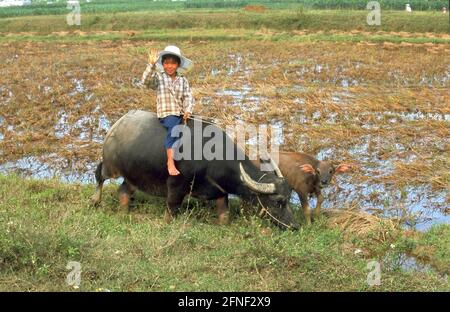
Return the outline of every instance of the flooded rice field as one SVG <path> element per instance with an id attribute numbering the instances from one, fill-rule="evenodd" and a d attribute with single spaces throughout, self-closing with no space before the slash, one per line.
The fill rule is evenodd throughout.
<path id="1" fill-rule="evenodd" d="M 283 150 L 308 152 L 322 159 L 350 162 L 353 168 L 350 173 L 336 176 L 333 184 L 325 190 L 324 208 L 357 207 L 379 215 L 401 218 L 406 226 L 423 230 L 436 223 L 449 223 L 450 179 L 449 145 L 450 139 L 450 49 L 447 45 L 420 44 L 412 45 L 381 44 L 256 42 L 179 42 L 186 55 L 195 61 L 195 67 L 187 76 L 192 86 L 197 103 L 194 113 L 215 119 L 222 126 L 239 122 L 273 125 L 283 131 L 277 139 Z M 155 97 L 152 91 L 138 88 L 136 83 L 145 68 L 146 50 L 151 47 L 164 48 L 160 42 L 121 42 L 50 43 L 2 43 L 0 54 L 0 174 L 16 172 L 27 177 L 46 178 L 57 177 L 66 182 L 94 183 L 94 170 L 101 156 L 101 146 L 108 129 L 121 116 L 131 109 L 155 110 Z M 299 203 L 294 195 L 293 202 Z"/>

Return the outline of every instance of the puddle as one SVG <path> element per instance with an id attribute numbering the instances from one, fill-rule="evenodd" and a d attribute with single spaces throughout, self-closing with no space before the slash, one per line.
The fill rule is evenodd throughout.
<path id="1" fill-rule="evenodd" d="M 448 280 L 448 275 L 441 273 L 434 269 L 431 265 L 423 263 L 419 261 L 415 258 L 404 253 L 394 254 L 389 255 L 389 252 L 382 261 L 382 270 L 392 271 L 401 270 L 405 272 L 418 273 L 431 273 L 438 276 L 444 280 Z"/>
<path id="2" fill-rule="evenodd" d="M 361 71 L 363 67 L 367 67 L 366 65 L 360 62 L 355 62 L 351 64 L 344 65 L 328 64 L 324 63 L 324 64 L 307 65 L 297 62 L 291 62 L 288 63 L 289 68 L 286 73 L 293 69 L 298 77 L 316 83 L 329 83 L 346 88 L 357 86 L 359 86 L 366 82 L 365 79 L 359 77 L 364 75 L 364 71 Z M 450 80 L 450 71 L 447 71 L 441 74 L 437 74 L 429 76 L 423 76 L 419 78 L 413 77 L 408 77 L 408 73 L 405 73 L 398 70 L 394 70 L 386 73 L 387 78 L 395 84 L 399 84 L 406 87 L 410 87 L 419 85 L 432 87 L 436 86 L 443 87 L 448 87 Z M 316 62 L 316 60 L 310 60 L 312 63 Z M 349 74 L 354 72 L 354 74 L 349 75 Z"/>
<path id="3" fill-rule="evenodd" d="M 313 71 L 314 72 L 319 73 L 323 72 L 322 71 L 323 66 L 319 64 L 318 64 L 314 66 Z M 327 68 L 328 70 L 328 65 Z"/>
<path id="4" fill-rule="evenodd" d="M 323 160 L 327 160 L 332 159 L 335 152 L 333 148 L 324 148 L 319 151 L 316 156 L 317 159 L 322 161 Z"/>
<path id="5" fill-rule="evenodd" d="M 44 95 L 47 95 L 51 93 L 53 89 L 52 88 L 52 87 L 44 85 L 39 85 L 38 88 Z"/>
<path id="6" fill-rule="evenodd" d="M 83 79 L 72 78 L 71 81 L 74 85 L 74 89 L 69 94 L 70 96 L 74 96 L 74 95 L 83 93 L 87 91 L 86 87 L 84 85 Z"/>
<path id="7" fill-rule="evenodd" d="M 448 191 L 444 190 L 438 191 L 432 189 L 431 185 L 426 184 L 416 185 L 409 185 L 402 188 L 388 184 L 375 182 L 377 178 L 392 174 L 395 168 L 394 162 L 401 160 L 396 154 L 386 159 L 379 159 L 375 151 L 380 150 L 383 145 L 391 145 L 385 139 L 368 136 L 361 137 L 361 142 L 343 150 L 332 147 L 323 148 L 315 155 L 318 160 L 329 160 L 338 159 L 337 155 L 349 154 L 351 158 L 358 162 L 362 176 L 360 181 L 355 181 L 353 177 L 349 174 L 335 175 L 333 184 L 322 190 L 325 200 L 322 206 L 326 208 L 334 208 L 347 207 L 355 205 L 370 213 L 376 213 L 383 217 L 403 219 L 405 228 L 414 228 L 421 231 L 425 231 L 435 224 L 450 224 L 450 216 L 444 212 L 448 209 Z M 402 144 L 396 143 L 393 145 L 397 151 L 403 151 L 401 158 L 402 163 L 416 160 L 416 154 L 405 154 L 405 148 Z M 317 199 L 311 198 L 310 203 L 311 207 L 315 207 Z M 294 204 L 299 205 L 299 199 L 295 195 L 292 200 Z"/>
<path id="8" fill-rule="evenodd" d="M 303 109 L 299 109 L 292 114 L 289 118 L 292 123 L 304 124 L 308 124 L 318 126 L 325 124 L 334 124 L 342 120 L 347 120 L 345 119 L 351 118 L 347 115 L 340 115 L 335 112 L 326 112 L 325 110 L 312 112 L 312 114 L 306 114 Z M 300 99 L 295 99 L 294 102 L 300 105 L 304 104 L 304 100 Z M 351 119 L 354 120 L 354 118 Z"/>
<path id="9" fill-rule="evenodd" d="M 354 79 L 350 79 L 344 78 L 340 81 L 340 85 L 345 88 L 356 86 L 358 86 L 360 84 L 358 80 Z"/>
<path id="10" fill-rule="evenodd" d="M 426 272 L 429 272 L 433 270 L 431 266 L 418 262 L 414 257 L 409 256 L 405 254 L 401 254 L 399 258 L 400 266 L 404 271 Z"/>
<path id="11" fill-rule="evenodd" d="M 241 70 L 242 62 L 243 59 L 241 55 L 229 54 L 228 56 L 235 61 L 235 64 L 231 65 L 228 70 L 227 75 L 230 76 L 240 71 Z"/>
<path id="12" fill-rule="evenodd" d="M 83 164 L 84 171 L 78 167 L 78 160 L 74 159 L 70 161 L 66 159 L 59 157 L 55 154 L 50 154 L 37 157 L 35 156 L 27 156 L 13 162 L 7 162 L 0 165 L 0 173 L 2 174 L 15 173 L 25 177 L 29 177 L 39 179 L 46 179 L 57 178 L 63 182 L 72 183 L 94 183 L 95 179 L 94 172 L 98 163 L 94 162 L 88 162 Z"/>
<path id="13" fill-rule="evenodd" d="M 280 146 L 284 143 L 284 138 L 285 134 L 283 132 L 284 127 L 284 123 L 281 121 L 273 121 L 269 123 L 271 124 L 267 124 L 266 130 L 268 135 L 269 134 L 271 139 L 268 139 L 267 144 L 264 144 L 268 149 L 269 154 L 272 150 L 272 143 L 278 146 L 278 151 Z M 256 148 L 258 148 L 259 141 L 258 143 L 259 138 L 258 136 L 261 135 L 264 137 L 261 133 L 257 133 L 257 136 L 252 137 L 245 141 L 247 142 L 245 143 Z M 259 131 L 259 128 L 257 128 L 257 131 Z"/>
<path id="14" fill-rule="evenodd" d="M 13 96 L 13 92 L 5 86 L 0 86 L 0 103 L 4 104 L 9 103 Z"/>
<path id="15" fill-rule="evenodd" d="M 442 76 L 434 75 L 430 77 L 428 76 L 422 76 L 419 82 L 419 85 L 426 86 L 432 86 L 436 85 L 444 87 L 448 87 L 450 82 L 450 71 L 446 71 Z"/>
<path id="16" fill-rule="evenodd" d="M 360 122 L 363 129 L 380 129 L 380 122 L 386 121 L 392 124 L 396 124 L 400 122 L 433 121 L 446 122 L 450 122 L 450 114 L 434 113 L 424 113 L 419 111 L 415 112 L 394 112 L 390 111 L 380 112 L 365 112 L 354 115 L 344 114 L 346 113 L 327 112 L 326 108 L 319 111 L 312 112 L 312 115 L 307 115 L 303 109 L 296 110 L 291 116 L 291 122 L 296 123 L 318 125 L 325 123 L 336 123 L 345 120 Z M 343 93 L 333 93 L 331 97 L 331 102 L 335 104 L 351 104 L 353 97 L 350 95 Z M 305 104 L 305 100 L 301 98 L 296 98 L 292 101 L 296 104 L 301 105 Z"/>
<path id="17" fill-rule="evenodd" d="M 329 186 L 323 189 L 322 193 L 325 199 L 322 205 L 323 209 L 332 208 L 348 207 L 356 204 L 362 210 L 372 214 L 375 213 L 381 217 L 394 218 L 400 218 L 405 221 L 404 227 L 421 231 L 426 231 L 434 225 L 441 224 L 450 224 L 450 215 L 446 215 L 444 211 L 448 206 L 446 199 L 447 195 L 445 191 L 436 192 L 431 190 L 431 186 L 424 185 L 420 186 L 409 186 L 404 189 L 403 192 L 380 183 L 360 183 L 362 184 L 353 183 L 350 177 L 343 175 L 337 175 L 334 182 Z M 291 198 L 294 207 L 300 207 L 300 201 L 295 191 Z M 309 199 L 310 207 L 315 208 L 317 201 L 315 197 Z"/>
<path id="18" fill-rule="evenodd" d="M 304 78 L 305 74 L 309 73 L 309 71 L 306 67 L 302 67 L 296 71 L 297 76 L 301 77 L 299 78 Z"/>
<path id="19" fill-rule="evenodd" d="M 302 105 L 303 104 L 305 104 L 305 99 L 301 98 L 295 98 L 294 101 L 294 103 Z"/>
<path id="20" fill-rule="evenodd" d="M 63 110 L 61 110 L 58 114 L 59 119 L 57 123 L 54 128 L 55 132 L 54 130 L 55 136 L 59 139 L 60 139 L 69 134 L 70 128 L 67 121 L 68 117 L 67 113 Z"/>
<path id="21" fill-rule="evenodd" d="M 387 73 L 388 78 L 393 81 L 394 84 L 400 84 L 401 86 L 408 87 L 416 86 L 417 85 L 421 86 L 436 87 L 434 86 L 443 87 L 448 87 L 450 80 L 450 72 L 446 72 L 440 75 L 424 76 L 418 78 L 405 78 L 407 75 L 399 71 L 393 71 Z"/>
<path id="22" fill-rule="evenodd" d="M 250 112 L 255 112 L 259 109 L 260 102 L 268 98 L 251 94 L 252 88 L 248 85 L 243 85 L 240 90 L 234 89 L 224 89 L 216 91 L 215 95 L 221 97 L 231 97 L 232 99 L 230 105 L 239 106 L 243 111 Z"/>
<path id="23" fill-rule="evenodd" d="M 0 116 L 0 127 L 2 127 L 5 121 L 4 117 Z M 0 140 L 1 142 L 4 138 L 4 134 L 0 132 Z"/>
<path id="24" fill-rule="evenodd" d="M 346 88 L 360 85 L 362 81 L 354 77 L 349 77 L 344 75 L 345 72 L 353 68 L 357 69 L 361 67 L 361 63 L 357 63 L 352 67 L 347 68 L 343 66 L 337 66 L 333 72 L 332 67 L 334 65 L 324 64 L 316 64 L 312 66 L 302 66 L 296 69 L 295 72 L 299 78 L 309 80 L 307 81 L 320 84 L 325 83 L 329 83 Z M 291 62 L 289 65 L 292 66 Z"/>
<path id="25" fill-rule="evenodd" d="M 324 202 L 323 207 L 345 207 L 357 203 L 359 207 L 367 212 L 381 214 L 383 217 L 398 218 L 405 220 L 405 227 L 414 228 L 418 230 L 426 230 L 435 224 L 442 223 L 450 224 L 450 216 L 444 214 L 444 210 L 448 205 L 446 199 L 447 195 L 445 191 L 433 191 L 430 185 L 407 186 L 400 190 L 396 187 L 383 184 L 370 182 L 357 184 L 347 175 L 336 175 L 334 184 L 323 190 L 323 194 L 327 199 L 328 203 Z"/>
<path id="26" fill-rule="evenodd" d="M 217 76 L 220 72 L 220 70 L 216 68 L 212 68 L 211 71 L 211 75 L 213 76 Z"/>
<path id="27" fill-rule="evenodd" d="M 102 143 L 104 137 L 109 129 L 111 124 L 105 114 L 101 112 L 98 105 L 94 110 L 90 116 L 84 116 L 79 119 L 71 126 L 68 122 L 68 115 L 63 109 L 58 113 L 59 119 L 57 123 L 54 128 L 54 132 L 56 137 L 60 139 L 71 134 L 72 131 L 79 132 L 78 139 L 85 141 L 89 141 L 90 140 L 98 143 Z"/>
<path id="28" fill-rule="evenodd" d="M 226 67 L 225 72 L 226 70 L 226 75 L 231 76 L 235 75 L 240 74 L 237 78 L 246 78 L 254 71 L 249 67 L 245 66 L 243 61 L 244 59 L 242 55 L 240 54 L 228 54 L 228 57 L 232 60 L 232 64 Z M 222 70 L 216 69 L 212 69 L 210 73 L 214 76 L 218 75 L 221 71 Z M 244 58 L 249 59 L 250 55 L 248 55 Z"/>

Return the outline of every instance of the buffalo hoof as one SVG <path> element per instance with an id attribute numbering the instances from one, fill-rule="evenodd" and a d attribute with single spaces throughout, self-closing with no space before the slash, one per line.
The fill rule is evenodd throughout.
<path id="1" fill-rule="evenodd" d="M 164 216 L 164 221 L 168 224 L 169 224 L 173 221 L 173 217 L 171 213 L 167 210 L 166 209 Z"/>
<path id="2" fill-rule="evenodd" d="M 228 225 L 229 223 L 229 213 L 223 213 L 218 216 L 218 224 L 221 225 Z"/>
<path id="3" fill-rule="evenodd" d="M 95 195 L 91 196 L 90 201 L 91 199 L 91 204 L 95 207 L 99 206 L 101 200 L 100 199 L 98 194 L 93 194 Z"/>
<path id="4" fill-rule="evenodd" d="M 120 209 L 119 207 L 120 212 L 127 213 L 129 212 L 129 202 L 130 198 L 129 197 L 127 194 L 120 194 L 119 197 L 119 201 Z"/>

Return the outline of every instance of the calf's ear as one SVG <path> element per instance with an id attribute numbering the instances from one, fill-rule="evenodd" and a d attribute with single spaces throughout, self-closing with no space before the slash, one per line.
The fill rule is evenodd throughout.
<path id="1" fill-rule="evenodd" d="M 313 167 L 309 164 L 305 164 L 298 167 L 304 172 L 307 173 L 312 173 L 314 176 L 316 173 L 316 172 Z"/>
<path id="2" fill-rule="evenodd" d="M 348 164 L 343 164 L 345 163 L 338 165 L 335 170 L 335 173 L 343 173 L 351 169 L 351 166 Z"/>

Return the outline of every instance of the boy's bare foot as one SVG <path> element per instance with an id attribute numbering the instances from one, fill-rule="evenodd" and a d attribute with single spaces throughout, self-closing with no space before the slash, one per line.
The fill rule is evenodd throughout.
<path id="1" fill-rule="evenodd" d="M 180 173 L 177 169 L 174 164 L 169 164 L 168 162 L 168 169 L 169 175 L 175 176 L 180 174 Z"/>

